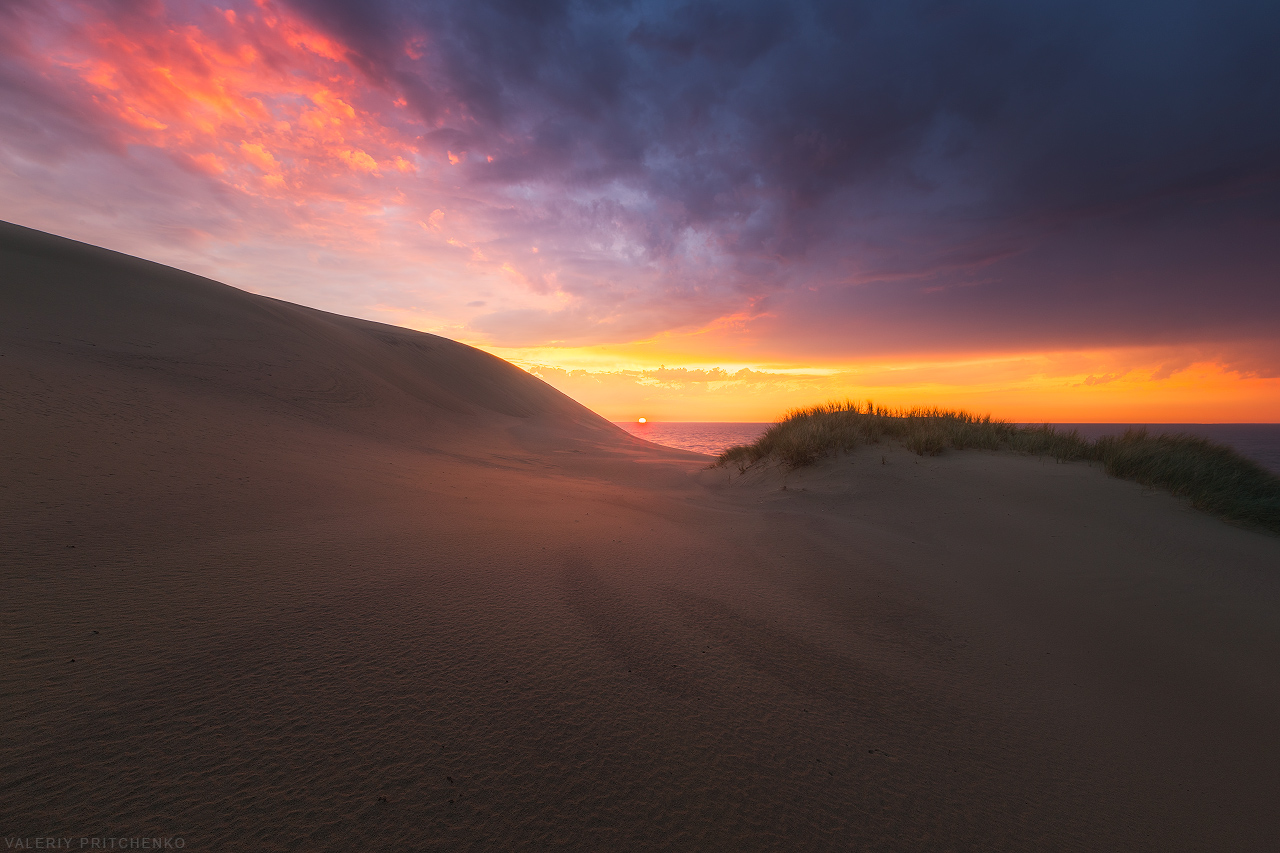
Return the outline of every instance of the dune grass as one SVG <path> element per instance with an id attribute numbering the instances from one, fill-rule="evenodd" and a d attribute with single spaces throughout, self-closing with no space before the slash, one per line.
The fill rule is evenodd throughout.
<path id="1" fill-rule="evenodd" d="M 753 444 L 729 448 L 719 456 L 716 466 L 736 466 L 742 471 L 760 462 L 773 461 L 795 467 L 810 465 L 827 456 L 882 442 L 898 444 L 920 455 L 936 455 L 948 450 L 977 449 L 1008 451 L 1050 457 L 1060 461 L 1101 461 L 1107 473 L 1188 498 L 1193 506 L 1232 521 L 1257 526 L 1280 534 L 1280 478 L 1228 447 L 1198 436 L 1183 434 L 1150 435 L 1144 428 L 1090 441 L 1074 431 L 1059 431 L 1049 426 L 1022 426 L 962 411 L 933 408 L 891 409 L 868 403 L 828 403 L 791 412 Z"/>

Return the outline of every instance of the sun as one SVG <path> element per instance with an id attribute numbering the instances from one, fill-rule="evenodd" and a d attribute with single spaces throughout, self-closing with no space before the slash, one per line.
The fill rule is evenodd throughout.
<path id="1" fill-rule="evenodd" d="M 638 419 L 638 423 L 643 424 L 647 423 L 647 419 L 645 417 L 641 417 Z"/>

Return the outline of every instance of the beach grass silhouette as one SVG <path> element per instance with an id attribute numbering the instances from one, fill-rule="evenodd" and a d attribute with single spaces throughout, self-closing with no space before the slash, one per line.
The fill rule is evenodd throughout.
<path id="1" fill-rule="evenodd" d="M 1058 461 L 1100 461 L 1108 474 L 1187 498 L 1197 508 L 1234 522 L 1259 527 L 1280 534 L 1280 479 L 1228 446 L 1190 434 L 1152 434 L 1143 427 L 1090 441 L 1075 430 L 1059 430 L 1048 425 L 1022 426 L 985 415 L 934 407 L 891 408 L 844 400 L 793 410 L 751 444 L 731 447 L 719 455 L 716 466 L 735 466 L 743 471 L 760 463 L 780 463 L 795 468 L 813 464 L 826 457 L 880 443 L 897 444 L 921 456 L 941 454 L 950 450 L 980 449 L 1051 457 Z"/>

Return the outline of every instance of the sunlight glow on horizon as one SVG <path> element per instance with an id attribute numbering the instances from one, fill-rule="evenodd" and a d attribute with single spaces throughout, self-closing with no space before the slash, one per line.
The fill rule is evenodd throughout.
<path id="1" fill-rule="evenodd" d="M 1156 350 L 1007 354 L 995 356 L 846 364 L 809 372 L 798 366 L 785 371 L 674 366 L 674 360 L 654 367 L 609 367 L 601 351 L 592 352 L 592 367 L 568 369 L 547 363 L 521 363 L 522 367 L 610 420 L 624 421 L 640 404 L 650 411 L 649 420 L 680 421 L 771 422 L 793 409 L 833 400 L 872 400 L 890 406 L 933 405 L 960 408 L 1017 422 L 1092 422 L 1209 423 L 1280 422 L 1280 377 L 1253 375 L 1211 359 L 1182 363 L 1169 361 L 1172 353 Z"/>

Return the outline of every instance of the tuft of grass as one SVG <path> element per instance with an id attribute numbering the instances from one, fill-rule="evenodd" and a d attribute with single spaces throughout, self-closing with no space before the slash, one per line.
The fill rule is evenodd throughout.
<path id="1" fill-rule="evenodd" d="M 719 455 L 716 466 L 735 466 L 742 472 L 761 461 L 776 461 L 794 468 L 812 464 L 825 457 L 880 442 L 896 443 L 920 455 L 936 455 L 952 449 L 1002 450 L 1054 458 L 1060 461 L 1100 461 L 1108 474 L 1188 498 L 1194 507 L 1230 520 L 1280 533 L 1280 478 L 1228 447 L 1197 436 L 1182 434 L 1150 435 L 1144 428 L 1090 441 L 1074 431 L 1059 431 L 1047 425 L 1025 427 L 963 411 L 934 408 L 893 409 L 845 400 L 792 411 L 751 445 L 731 447 Z"/>

